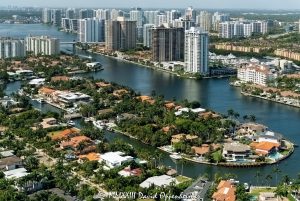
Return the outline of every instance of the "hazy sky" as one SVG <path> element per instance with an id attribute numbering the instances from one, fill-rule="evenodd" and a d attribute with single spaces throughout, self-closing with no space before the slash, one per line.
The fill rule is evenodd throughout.
<path id="1" fill-rule="evenodd" d="M 234 8 L 267 9 L 300 9 L 300 0 L 0 0 L 1 3 L 0 6 L 12 5 L 21 6 L 32 6 L 55 7 L 100 7 L 130 7 L 137 6 L 141 7 L 162 8 L 178 8 L 190 6 L 190 5 L 196 8 Z"/>

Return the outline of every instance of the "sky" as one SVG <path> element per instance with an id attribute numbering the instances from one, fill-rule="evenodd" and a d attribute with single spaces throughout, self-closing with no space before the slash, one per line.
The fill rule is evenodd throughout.
<path id="1" fill-rule="evenodd" d="M 265 9 L 269 10 L 274 9 L 294 9 L 300 10 L 300 0 L 0 0 L 0 6 L 5 6 L 12 5 L 17 6 L 52 7 L 83 7 L 106 8 L 128 8 L 132 7 L 153 8 L 184 8 L 190 6 L 197 8 L 202 8 L 231 9 L 229 8 L 236 9 L 242 8 L 257 9 Z"/>

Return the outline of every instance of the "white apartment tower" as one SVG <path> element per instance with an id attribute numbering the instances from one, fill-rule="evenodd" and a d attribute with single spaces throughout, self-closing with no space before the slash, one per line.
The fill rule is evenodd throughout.
<path id="1" fill-rule="evenodd" d="M 211 30 L 212 24 L 212 14 L 206 11 L 202 11 L 199 13 L 201 14 L 196 17 L 196 24 L 204 31 L 209 32 Z"/>
<path id="2" fill-rule="evenodd" d="M 51 23 L 51 10 L 47 8 L 44 8 L 42 14 L 42 22 L 45 23 Z"/>
<path id="3" fill-rule="evenodd" d="M 88 18 L 84 19 L 80 19 L 78 23 L 78 31 L 79 41 L 83 43 L 90 42 L 103 42 L 105 39 L 105 30 L 104 32 L 105 26 L 105 21 L 97 18 Z"/>
<path id="4" fill-rule="evenodd" d="M 137 31 L 137 36 L 138 40 L 142 41 L 143 35 L 143 28 L 144 20 L 144 16 L 143 12 L 141 8 L 134 8 L 134 9 L 130 11 L 130 20 L 132 21 L 136 21 Z"/>
<path id="5" fill-rule="evenodd" d="M 56 55 L 60 53 L 60 43 L 59 39 L 55 38 L 51 38 L 47 36 L 41 36 L 31 37 L 31 36 L 26 38 L 26 49 L 28 52 L 32 52 L 35 55 L 41 54 L 44 55 Z"/>
<path id="6" fill-rule="evenodd" d="M 0 37 L 0 59 L 10 58 L 19 57 L 24 57 L 26 54 L 25 48 L 25 44 L 24 40 L 19 40 L 7 38 L 3 38 L 2 40 Z"/>
<path id="7" fill-rule="evenodd" d="M 143 28 L 143 45 L 146 47 L 151 47 L 152 43 L 152 33 L 151 29 L 156 25 L 152 24 L 145 24 Z"/>
<path id="8" fill-rule="evenodd" d="M 208 73 L 209 49 L 208 51 L 209 40 L 208 33 L 203 31 L 199 28 L 192 27 L 190 30 L 186 30 L 185 33 L 185 53 L 184 57 L 185 65 L 185 71 L 191 73 L 195 73 L 206 74 Z"/>

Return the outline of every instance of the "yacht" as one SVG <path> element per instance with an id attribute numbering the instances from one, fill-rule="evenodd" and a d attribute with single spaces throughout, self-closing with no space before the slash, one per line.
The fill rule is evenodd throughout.
<path id="1" fill-rule="evenodd" d="M 36 99 L 36 101 L 42 104 L 46 102 L 45 101 L 43 98 L 38 98 L 40 99 Z"/>
<path id="2" fill-rule="evenodd" d="M 93 121 L 93 125 L 101 130 L 105 129 L 104 128 L 104 126 L 102 121 Z"/>
<path id="3" fill-rule="evenodd" d="M 71 120 L 66 123 L 70 126 L 75 126 L 75 122 Z"/>
<path id="4" fill-rule="evenodd" d="M 172 155 L 171 153 L 170 158 L 177 160 L 182 159 L 182 156 L 177 153 L 173 154 Z"/>

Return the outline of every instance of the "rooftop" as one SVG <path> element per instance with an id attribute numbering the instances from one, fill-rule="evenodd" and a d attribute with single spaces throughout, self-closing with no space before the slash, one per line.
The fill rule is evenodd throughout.
<path id="1" fill-rule="evenodd" d="M 5 178 L 10 179 L 14 179 L 21 178 L 29 174 L 25 168 L 17 168 L 19 169 L 15 169 L 7 171 L 4 172 Z"/>
<path id="2" fill-rule="evenodd" d="M 159 187 L 168 186 L 172 183 L 174 182 L 177 183 L 177 180 L 174 178 L 170 176 L 166 175 L 160 175 L 162 176 L 157 176 L 151 177 L 147 179 L 143 182 L 140 185 L 140 187 L 144 188 L 148 188 L 152 185 L 158 186 Z"/>

